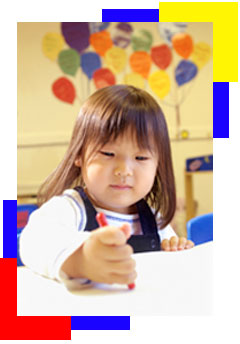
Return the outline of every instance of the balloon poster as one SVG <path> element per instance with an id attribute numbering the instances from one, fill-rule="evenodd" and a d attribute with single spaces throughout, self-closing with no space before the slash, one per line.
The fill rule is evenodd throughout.
<path id="1" fill-rule="evenodd" d="M 59 53 L 62 49 L 64 45 L 64 38 L 61 34 L 57 33 L 48 33 L 43 37 L 42 44 L 42 49 L 45 56 L 54 61 L 55 60 L 57 59 Z"/>
<path id="2" fill-rule="evenodd" d="M 119 73 L 120 72 L 125 68 L 127 60 L 127 55 L 125 50 L 119 47 L 114 46 L 108 50 L 105 55 L 105 58 L 107 66 L 115 73 Z"/>
<path id="3" fill-rule="evenodd" d="M 101 31 L 99 32 L 98 32 L 91 34 L 90 39 L 90 43 L 95 51 L 101 56 L 104 56 L 107 50 L 111 48 L 113 44 L 110 34 L 108 31 Z"/>
<path id="4" fill-rule="evenodd" d="M 148 29 L 150 23 L 143 24 L 142 28 L 134 23 L 111 23 L 93 22 L 89 23 L 79 22 L 64 22 L 60 24 L 59 32 L 47 32 L 42 39 L 42 51 L 45 57 L 55 62 L 58 66 L 59 73 L 52 85 L 52 92 L 55 98 L 70 105 L 74 104 L 75 98 L 80 101 L 96 89 L 122 83 L 144 89 L 150 90 L 160 103 L 170 106 L 176 110 L 176 127 L 178 138 L 185 139 L 190 135 L 186 129 L 180 131 L 180 105 L 188 93 L 189 87 L 197 78 L 198 74 L 212 58 L 212 47 L 204 41 L 195 41 L 194 36 L 188 32 L 190 24 L 178 22 L 161 23 L 151 24 L 157 26 L 155 32 Z M 79 87 L 83 92 L 77 96 L 76 91 Z M 189 135 L 182 135 L 186 131 Z"/>
<path id="5" fill-rule="evenodd" d="M 151 57 L 153 62 L 161 69 L 166 69 L 170 64 L 172 59 L 172 55 L 171 50 L 167 44 L 163 44 L 158 46 L 152 47 L 151 52 Z"/>
<path id="6" fill-rule="evenodd" d="M 149 51 L 152 45 L 153 40 L 152 35 L 149 31 L 145 30 L 139 30 L 134 33 L 133 33 L 131 41 L 132 47 L 134 51 Z"/>
<path id="7" fill-rule="evenodd" d="M 175 50 L 180 56 L 186 59 L 189 57 L 193 50 L 193 41 L 190 35 L 189 35 L 185 33 L 177 33 L 179 34 L 175 34 L 172 38 L 172 43 Z"/>
<path id="8" fill-rule="evenodd" d="M 124 49 L 128 47 L 131 41 L 131 37 L 133 30 L 132 26 L 128 23 L 118 23 L 113 30 L 112 35 L 112 40 L 114 45 Z"/>
<path id="9" fill-rule="evenodd" d="M 172 38 L 176 33 L 185 32 L 187 27 L 187 23 L 179 22 L 172 22 L 174 23 L 168 22 L 160 22 L 159 24 L 158 22 L 158 27 L 161 38 L 170 46 L 172 46 Z"/>
<path id="10" fill-rule="evenodd" d="M 54 82 L 52 86 L 52 89 L 55 96 L 62 101 L 65 102 L 72 104 L 74 101 L 76 94 L 75 89 L 71 81 L 64 77 L 61 77 Z"/>
<path id="11" fill-rule="evenodd" d="M 102 68 L 97 70 L 96 70 L 93 75 L 93 79 L 96 87 L 98 89 L 116 84 L 116 80 L 114 75 L 109 68 Z"/>
<path id="12" fill-rule="evenodd" d="M 76 50 L 72 49 L 67 49 L 61 51 L 58 56 L 58 63 L 62 71 L 66 74 L 68 74 L 74 76 L 80 66 L 80 56 L 78 52 Z"/>
<path id="13" fill-rule="evenodd" d="M 165 71 L 160 71 L 162 70 L 155 72 L 148 77 L 149 84 L 153 92 L 161 99 L 162 99 L 169 93 L 170 89 L 170 79 L 168 75 Z"/>
<path id="14" fill-rule="evenodd" d="M 178 85 L 181 86 L 186 83 L 187 83 L 193 79 L 196 75 L 198 71 L 197 66 L 193 63 L 189 61 L 183 60 L 178 64 L 178 65 L 175 71 L 175 77 Z"/>
<path id="15" fill-rule="evenodd" d="M 74 49 L 80 53 L 84 51 L 89 45 L 89 41 L 90 31 L 88 23 L 80 22 L 63 22 L 61 26 L 62 34 L 64 37 L 66 42 L 70 47 Z"/>
<path id="16" fill-rule="evenodd" d="M 99 69 L 101 66 L 101 60 L 98 54 L 97 54 L 93 52 L 86 52 L 81 55 L 81 63 L 82 71 L 86 74 L 89 79 L 91 79 L 95 70 Z"/>
<path id="17" fill-rule="evenodd" d="M 107 29 L 110 23 L 106 22 L 102 23 L 103 22 L 90 22 L 89 25 L 90 32 L 91 34 L 97 32 L 103 31 L 103 30 Z"/>
<path id="18" fill-rule="evenodd" d="M 212 51 L 211 47 L 207 44 L 203 42 L 199 42 L 194 45 L 193 52 L 191 56 L 191 60 L 196 64 L 199 69 L 201 69 L 210 59 L 212 55 Z"/>
<path id="19" fill-rule="evenodd" d="M 149 73 L 152 61 L 150 56 L 147 52 L 141 51 L 136 51 L 138 52 L 134 52 L 130 57 L 130 60 L 129 60 L 132 71 L 137 73 L 144 77 L 145 78 L 147 78 Z"/>

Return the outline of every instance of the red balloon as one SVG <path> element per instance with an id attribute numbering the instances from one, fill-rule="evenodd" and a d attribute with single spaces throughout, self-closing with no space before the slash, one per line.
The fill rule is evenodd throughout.
<path id="1" fill-rule="evenodd" d="M 65 102 L 72 104 L 74 101 L 76 94 L 75 88 L 74 87 L 71 81 L 65 77 L 61 77 L 54 82 L 52 86 L 52 90 L 55 96 L 59 99 Z"/>
<path id="2" fill-rule="evenodd" d="M 161 69 L 166 69 L 169 65 L 171 62 L 172 58 L 172 54 L 170 49 L 168 45 L 166 44 L 161 44 L 163 45 L 156 46 L 151 49 L 151 57 L 154 63 Z"/>
<path id="3" fill-rule="evenodd" d="M 101 68 L 97 70 L 96 70 L 93 75 L 93 79 L 96 87 L 98 89 L 109 86 L 114 85 L 115 85 L 116 82 L 114 74 L 112 73 L 110 69 L 106 68 Z"/>

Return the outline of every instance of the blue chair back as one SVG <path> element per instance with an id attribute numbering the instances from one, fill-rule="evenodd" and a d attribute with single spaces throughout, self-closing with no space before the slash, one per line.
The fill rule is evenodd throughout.
<path id="1" fill-rule="evenodd" d="M 187 222 L 187 239 L 192 241 L 197 245 L 213 240 L 213 213 L 202 215 L 193 218 Z"/>
<path id="2" fill-rule="evenodd" d="M 26 204 L 22 205 L 17 205 L 17 266 L 22 266 L 24 265 L 21 260 L 20 258 L 19 249 L 19 242 L 21 233 L 23 229 L 26 225 L 28 221 L 29 216 L 32 212 L 38 208 L 38 206 L 34 204 Z"/>

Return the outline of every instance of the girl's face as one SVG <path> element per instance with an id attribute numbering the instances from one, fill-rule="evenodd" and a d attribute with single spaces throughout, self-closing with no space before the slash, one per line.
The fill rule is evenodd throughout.
<path id="1" fill-rule="evenodd" d="M 113 142 L 107 144 L 103 147 L 95 152 L 90 156 L 91 146 L 87 148 L 83 164 L 79 163 L 79 160 L 75 161 L 76 165 L 81 166 L 82 176 L 86 186 L 86 191 L 95 206 L 120 213 L 132 213 L 136 211 L 135 207 L 135 203 L 146 196 L 152 188 L 156 173 L 158 160 L 157 155 L 154 151 L 144 150 L 139 149 L 136 141 L 129 130 Z"/>

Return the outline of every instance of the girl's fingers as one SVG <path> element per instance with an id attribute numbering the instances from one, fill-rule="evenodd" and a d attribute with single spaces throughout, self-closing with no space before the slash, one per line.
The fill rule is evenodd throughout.
<path id="1" fill-rule="evenodd" d="M 168 239 L 164 239 L 161 243 L 161 249 L 165 251 L 170 251 L 170 244 Z"/>
<path id="2" fill-rule="evenodd" d="M 185 247 L 187 249 L 191 248 L 195 246 L 194 242 L 190 241 L 192 240 L 187 240 Z"/>
<path id="3" fill-rule="evenodd" d="M 170 249 L 171 251 L 175 251 L 179 248 L 178 247 L 179 238 L 175 236 L 172 236 L 170 239 Z"/>
<path id="4" fill-rule="evenodd" d="M 185 249 L 187 241 L 188 240 L 184 237 L 180 237 L 179 239 L 178 246 L 178 250 L 182 250 Z"/>

